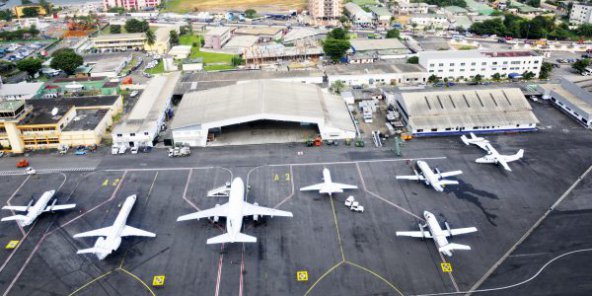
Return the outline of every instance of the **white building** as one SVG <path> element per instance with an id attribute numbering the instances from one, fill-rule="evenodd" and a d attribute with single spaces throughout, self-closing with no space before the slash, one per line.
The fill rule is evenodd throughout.
<path id="1" fill-rule="evenodd" d="M 569 23 L 572 25 L 577 25 L 589 23 L 592 23 L 592 6 L 589 5 L 577 4 L 574 3 L 570 13 L 569 19 Z"/>
<path id="2" fill-rule="evenodd" d="M 343 0 L 309 0 L 307 6 L 309 13 L 312 18 L 338 18 L 341 16 L 343 8 Z"/>
<path id="3" fill-rule="evenodd" d="M 451 25 L 446 15 L 442 14 L 412 14 L 409 20 L 409 24 L 416 24 L 420 28 L 432 27 L 435 28 L 447 28 Z"/>
<path id="4" fill-rule="evenodd" d="M 430 76 L 434 75 L 441 78 L 462 79 L 472 78 L 476 75 L 480 75 L 484 78 L 491 78 L 494 74 L 498 73 L 503 76 L 515 73 L 520 74 L 527 72 L 531 72 L 538 76 L 540 72 L 543 56 L 531 51 L 514 51 L 492 52 L 477 50 L 462 50 L 460 51 L 427 51 L 418 53 L 419 59 L 419 64 L 425 68 Z"/>
<path id="5" fill-rule="evenodd" d="M 367 25 L 372 24 L 373 20 L 373 16 L 371 13 L 367 12 L 358 5 L 352 2 L 350 2 L 344 5 L 345 9 L 353 23 L 359 25 Z"/>
<path id="6" fill-rule="evenodd" d="M 44 84 L 43 82 L 22 82 L 14 84 L 3 84 L 0 79 L 0 101 L 11 100 L 27 100 L 32 98 L 39 93 Z"/>
<path id="7" fill-rule="evenodd" d="M 572 82 L 562 78 L 560 84 L 540 84 L 539 88 L 544 92 L 543 99 L 549 99 L 560 109 L 574 118 L 579 123 L 592 130 L 592 93 L 581 87 L 590 87 L 590 80 Z"/>
<path id="8" fill-rule="evenodd" d="M 426 3 L 412 3 L 401 1 L 396 3 L 395 12 L 398 14 L 427 14 L 428 12 L 429 5 Z"/>
<path id="9" fill-rule="evenodd" d="M 331 94 L 315 85 L 299 83 L 290 83 L 267 80 L 259 80 L 196 92 L 191 92 L 184 95 L 171 126 L 174 142 L 192 146 L 206 146 L 211 129 L 223 131 L 227 127 L 247 124 L 255 122 L 268 121 L 299 124 L 303 126 L 315 124 L 322 139 L 337 139 L 354 138 L 356 134 L 354 124 L 344 101 L 339 97 Z M 265 143 L 267 137 L 263 135 L 258 143 Z"/>
<path id="10" fill-rule="evenodd" d="M 338 80 L 347 85 L 358 86 L 366 85 L 372 87 L 380 85 L 420 85 L 425 84 L 429 76 L 423 67 L 413 64 L 378 64 L 376 63 L 371 65 L 365 64 L 333 65 L 325 67 L 325 72 L 330 86 Z"/>
<path id="11" fill-rule="evenodd" d="M 105 10 L 116 7 L 122 7 L 126 10 L 133 10 L 138 11 L 143 10 L 147 8 L 159 6 L 161 2 L 160 0 L 103 0 L 103 6 Z"/>
<path id="12" fill-rule="evenodd" d="M 478 133 L 511 132 L 532 131 L 536 130 L 536 126 L 539 121 L 534 114 L 530 105 L 520 89 L 516 88 L 496 88 L 492 89 L 470 89 L 450 91 L 437 90 L 431 91 L 396 93 L 395 98 L 397 107 L 409 131 L 418 136 L 454 135 L 471 132 Z"/>
<path id="13" fill-rule="evenodd" d="M 180 78 L 180 72 L 174 72 L 160 76 L 150 79 L 142 94 L 127 118 L 115 127 L 112 133 L 113 145 L 129 147 L 149 146 L 153 146 L 153 142 L 158 135 L 165 121 L 166 114 L 170 108 L 171 100 L 173 93 L 175 87 Z"/>

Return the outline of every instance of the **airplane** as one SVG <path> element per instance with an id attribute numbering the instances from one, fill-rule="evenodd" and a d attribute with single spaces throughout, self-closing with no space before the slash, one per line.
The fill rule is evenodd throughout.
<path id="1" fill-rule="evenodd" d="M 270 216 L 293 217 L 293 213 L 260 206 L 256 203 L 252 204 L 245 201 L 245 186 L 243 180 L 237 177 L 232 182 L 229 187 L 226 187 L 226 196 L 229 196 L 229 202 L 221 205 L 217 204 L 214 208 L 203 210 L 178 217 L 177 221 L 185 221 L 189 220 L 214 217 L 214 222 L 218 222 L 219 217 L 227 217 L 226 228 L 228 232 L 214 237 L 207 240 L 207 244 L 233 243 L 238 242 L 249 243 L 253 243 L 257 242 L 257 238 L 240 232 L 242 227 L 243 217 L 252 215 L 254 220 L 257 221 L 259 217 L 265 215 Z M 220 196 L 222 192 L 217 192 L 216 196 Z M 222 189 L 214 189 L 220 191 Z"/>
<path id="2" fill-rule="evenodd" d="M 524 157 L 524 149 L 520 149 L 516 154 L 512 155 L 501 155 L 489 142 L 489 141 L 481 137 L 477 137 L 471 132 L 471 138 L 467 138 L 465 135 L 461 136 L 461 140 L 467 145 L 473 144 L 476 145 L 487 152 L 487 155 L 484 156 L 475 160 L 476 163 L 493 163 L 501 165 L 506 171 L 512 171 L 508 164 L 510 162 L 518 160 Z"/>
<path id="3" fill-rule="evenodd" d="M 43 193 L 39 199 L 34 204 L 34 199 L 31 200 L 27 206 L 5 206 L 1 208 L 4 210 L 11 210 L 21 212 L 27 212 L 27 215 L 16 215 L 8 217 L 2 218 L 0 221 L 11 221 L 15 220 L 22 227 L 30 225 L 36 220 L 38 216 L 45 212 L 51 212 L 70 209 L 75 208 L 77 204 L 70 204 L 56 205 L 58 199 L 54 199 L 52 203 L 49 206 L 48 204 L 55 194 L 56 190 L 51 190 Z"/>
<path id="4" fill-rule="evenodd" d="M 448 172 L 441 172 L 436 168 L 433 172 L 427 163 L 423 161 L 417 161 L 417 166 L 421 172 L 419 173 L 414 169 L 415 175 L 396 176 L 396 179 L 401 180 L 409 180 L 424 181 L 426 185 L 430 186 L 438 192 L 443 192 L 446 185 L 457 185 L 460 183 L 455 180 L 447 180 L 443 178 L 445 178 L 462 174 L 461 170 L 452 171 Z"/>
<path id="5" fill-rule="evenodd" d="M 474 227 L 451 229 L 448 223 L 444 222 L 446 229 L 442 229 L 434 214 L 427 211 L 424 211 L 423 215 L 427 223 L 423 224 L 418 224 L 420 231 L 397 231 L 395 236 L 403 236 L 419 238 L 432 238 L 438 248 L 439 252 L 448 256 L 452 256 L 452 250 L 471 250 L 471 246 L 447 242 L 447 238 L 450 237 L 475 232 L 478 230 Z M 428 231 L 424 230 L 428 226 Z"/>
<path id="6" fill-rule="evenodd" d="M 79 254 L 86 254 L 91 253 L 96 255 L 99 260 L 102 260 L 114 251 L 118 249 L 122 241 L 122 237 L 134 236 L 147 237 L 156 237 L 155 233 L 150 232 L 126 225 L 128 217 L 137 199 L 137 195 L 132 195 L 127 197 L 122 206 L 120 211 L 115 220 L 112 226 L 110 226 L 77 234 L 73 236 L 74 238 L 93 237 L 99 237 L 93 247 L 76 251 Z"/>
<path id="7" fill-rule="evenodd" d="M 331 197 L 333 193 L 341 193 L 345 190 L 354 189 L 358 189 L 358 187 L 354 185 L 350 185 L 332 182 L 331 174 L 329 169 L 324 168 L 322 172 L 323 176 L 323 183 L 320 183 L 300 188 L 300 191 L 317 191 L 321 194 L 327 194 Z"/>

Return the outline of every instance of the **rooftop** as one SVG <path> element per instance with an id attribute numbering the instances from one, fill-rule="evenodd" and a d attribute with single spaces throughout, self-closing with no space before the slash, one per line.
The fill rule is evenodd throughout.
<path id="1" fill-rule="evenodd" d="M 227 27 L 211 27 L 209 28 L 208 29 L 206 35 L 222 35 L 226 33 L 231 29 Z"/>
<path id="2" fill-rule="evenodd" d="M 25 101 L 23 100 L 14 100 L 12 101 L 0 101 L 0 112 L 5 112 L 9 113 L 13 112 L 25 104 Z"/>
<path id="3" fill-rule="evenodd" d="M 99 35 L 95 37 L 92 37 L 91 40 L 96 41 L 108 41 L 117 40 L 140 39 L 144 39 L 146 38 L 144 33 L 125 33 L 123 34 L 109 34 Z"/>
<path id="4" fill-rule="evenodd" d="M 438 59 L 461 58 L 473 58 L 496 57 L 519 57 L 534 56 L 538 56 L 540 55 L 533 51 L 502 51 L 496 52 L 476 50 L 462 50 L 454 51 L 451 50 L 447 51 L 426 51 L 418 53 L 420 59 Z"/>
<path id="5" fill-rule="evenodd" d="M 392 14 L 389 10 L 383 7 L 376 6 L 372 6 L 368 8 L 370 9 L 369 10 L 379 16 L 391 16 Z"/>
<path id="6" fill-rule="evenodd" d="M 42 82 L 22 82 L 14 84 L 0 84 L 0 97 L 17 96 L 28 96 L 36 94 L 41 88 L 45 84 Z"/>
<path id="7" fill-rule="evenodd" d="M 272 35 L 272 36 L 277 34 L 281 32 L 283 29 L 282 27 L 238 27 L 234 32 L 235 35 Z"/>
<path id="8" fill-rule="evenodd" d="M 484 15 L 491 15 L 495 10 L 489 6 L 485 4 L 477 2 L 473 0 L 465 0 L 468 10 L 474 11 Z"/>
<path id="9" fill-rule="evenodd" d="M 350 40 L 351 46 L 357 51 L 382 50 L 402 49 L 407 50 L 407 47 L 401 43 L 398 39 L 394 38 L 388 39 L 356 39 Z"/>
<path id="10" fill-rule="evenodd" d="M 73 120 L 68 123 L 66 127 L 61 130 L 65 132 L 70 131 L 81 131 L 94 130 L 107 114 L 109 110 L 103 109 L 76 109 L 76 116 Z"/>
<path id="11" fill-rule="evenodd" d="M 554 92 L 582 110 L 592 114 L 592 94 L 586 88 L 590 87 L 591 81 L 587 80 L 575 82 L 571 82 L 567 80 L 562 79 L 560 84 L 540 84 L 539 86 L 544 89 L 547 89 Z"/>
<path id="12" fill-rule="evenodd" d="M 331 75 L 353 75 L 376 74 L 403 73 L 413 73 L 417 72 L 421 73 L 426 71 L 422 66 L 415 64 L 388 64 L 374 63 L 372 64 L 359 64 L 337 65 L 330 65 L 325 67 L 325 73 L 330 76 Z"/>

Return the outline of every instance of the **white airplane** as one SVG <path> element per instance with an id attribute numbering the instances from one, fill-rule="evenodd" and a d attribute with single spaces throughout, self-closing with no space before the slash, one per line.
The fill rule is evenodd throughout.
<path id="1" fill-rule="evenodd" d="M 448 172 L 441 172 L 436 168 L 433 172 L 427 163 L 423 161 L 417 161 L 417 166 L 420 170 L 419 174 L 415 169 L 415 175 L 410 175 L 396 176 L 396 179 L 401 180 L 410 180 L 423 181 L 426 185 L 430 186 L 434 189 L 439 192 L 443 192 L 444 186 L 449 185 L 457 185 L 460 183 L 455 180 L 447 180 L 443 178 L 445 178 L 462 174 L 461 170 L 452 171 Z"/>
<path id="2" fill-rule="evenodd" d="M 222 205 L 216 204 L 216 207 L 209 209 L 196 212 L 178 217 L 177 221 L 184 221 L 189 220 L 214 217 L 214 221 L 218 222 L 219 217 L 227 217 L 226 225 L 227 233 L 208 239 L 206 244 L 233 243 L 237 242 L 250 243 L 255 243 L 257 238 L 240 232 L 242 227 L 243 217 L 252 215 L 256 222 L 260 216 L 272 216 L 293 217 L 293 213 L 260 206 L 257 203 L 251 204 L 245 201 L 245 186 L 241 178 L 235 178 L 226 190 L 226 195 L 229 196 L 229 202 Z M 220 197 L 220 192 L 216 195 Z"/>
<path id="3" fill-rule="evenodd" d="M 76 204 L 70 204 L 56 205 L 58 199 L 54 199 L 52 203 L 49 206 L 48 204 L 55 194 L 55 190 L 51 190 L 43 193 L 41 197 L 33 204 L 34 200 L 31 200 L 27 206 L 5 206 L 1 208 L 4 210 L 11 210 L 21 212 L 27 212 L 27 215 L 16 215 L 8 217 L 2 218 L 1 221 L 11 221 L 15 220 L 22 227 L 30 225 L 36 220 L 38 216 L 45 212 L 53 212 L 55 211 L 71 209 L 76 207 Z"/>
<path id="4" fill-rule="evenodd" d="M 481 137 L 477 137 L 472 133 L 470 133 L 471 138 L 467 138 L 465 135 L 461 136 L 461 140 L 467 145 L 471 144 L 476 145 L 488 153 L 483 157 L 476 159 L 475 162 L 480 163 L 493 163 L 501 165 L 506 171 L 512 171 L 508 164 L 510 162 L 518 160 L 522 158 L 524 154 L 524 150 L 520 149 L 516 154 L 512 155 L 502 155 L 491 145 L 489 141 Z"/>
<path id="5" fill-rule="evenodd" d="M 91 237 L 99 237 L 95 243 L 94 247 L 86 249 L 78 250 L 77 254 L 84 254 L 91 253 L 96 255 L 99 260 L 102 260 L 114 251 L 117 250 L 121 243 L 123 237 L 131 236 L 152 237 L 156 237 L 156 234 L 130 226 L 126 225 L 126 222 L 131 211 L 137 199 L 136 195 L 132 195 L 127 197 L 122 206 L 120 211 L 115 220 L 112 226 L 111 226 L 73 235 L 74 238 Z"/>
<path id="6" fill-rule="evenodd" d="M 341 193 L 345 190 L 354 189 L 358 189 L 358 187 L 354 185 L 350 185 L 332 182 L 331 174 L 329 169 L 324 168 L 322 172 L 323 176 L 323 183 L 308 186 L 300 188 L 300 191 L 317 191 L 321 194 L 327 194 L 331 197 L 333 193 Z"/>
<path id="7" fill-rule="evenodd" d="M 431 213 L 425 210 L 423 214 L 426 221 L 425 225 L 419 224 L 420 231 L 400 231 L 396 232 L 396 236 L 403 236 L 419 238 L 432 238 L 438 248 L 439 252 L 448 256 L 452 256 L 452 250 L 471 250 L 471 246 L 447 242 L 447 237 L 450 237 L 475 232 L 478 230 L 474 227 L 451 229 L 448 223 L 444 222 L 446 228 L 444 231 L 441 227 L 435 216 Z M 428 231 L 424 230 L 427 225 Z"/>

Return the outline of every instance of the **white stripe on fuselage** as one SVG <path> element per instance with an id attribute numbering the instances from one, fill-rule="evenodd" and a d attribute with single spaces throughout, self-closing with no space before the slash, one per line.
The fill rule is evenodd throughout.
<path id="1" fill-rule="evenodd" d="M 435 216 L 431 213 L 425 210 L 424 214 L 430 233 L 438 249 L 447 245 L 448 245 L 448 240 L 447 240 L 445 232 L 441 229 L 440 225 Z"/>

